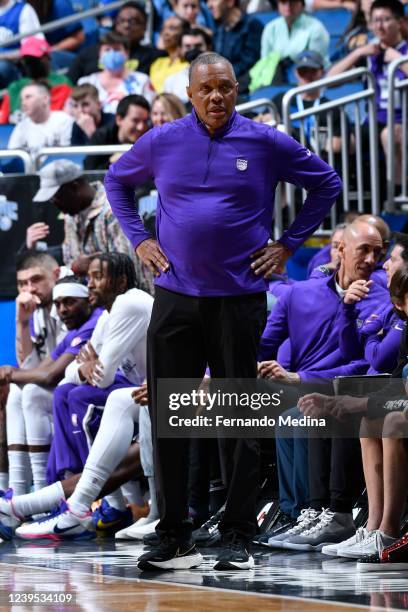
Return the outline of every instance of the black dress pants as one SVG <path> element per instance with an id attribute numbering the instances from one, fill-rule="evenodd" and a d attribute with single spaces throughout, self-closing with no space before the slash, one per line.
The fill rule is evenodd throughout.
<path id="1" fill-rule="evenodd" d="M 161 378 L 203 378 L 207 362 L 213 378 L 256 378 L 258 345 L 266 320 L 266 295 L 262 293 L 239 296 L 215 297 L 191 297 L 157 287 L 148 336 L 148 390 L 152 424 L 155 472 L 160 520 L 157 531 L 181 539 L 190 538 L 192 525 L 188 519 L 188 493 L 189 439 L 179 439 L 157 438 L 157 396 L 156 381 Z M 256 531 L 256 501 L 259 484 L 259 441 L 251 439 L 226 440 L 227 455 L 231 459 L 228 494 L 224 518 L 220 527 L 221 534 L 236 533 L 250 540 Z"/>
<path id="2" fill-rule="evenodd" d="M 317 439 L 309 438 L 309 490 L 310 504 L 314 509 L 319 510 L 324 507 L 336 512 L 350 513 L 356 501 L 364 488 L 364 479 L 362 465 L 361 451 L 359 439 L 343 439 L 339 438 L 327 439 Z"/>

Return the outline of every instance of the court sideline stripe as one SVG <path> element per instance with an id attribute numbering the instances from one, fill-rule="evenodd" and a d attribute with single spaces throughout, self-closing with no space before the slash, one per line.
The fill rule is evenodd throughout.
<path id="1" fill-rule="evenodd" d="M 119 580 L 149 584 L 158 584 L 166 586 L 175 586 L 201 590 L 205 592 L 209 590 L 231 594 L 238 594 L 253 597 L 257 597 L 275 599 L 282 599 L 310 603 L 325 604 L 333 606 L 341 606 L 345 608 L 359 608 L 371 611 L 386 612 L 397 612 L 404 611 L 404 608 L 393 608 L 390 610 L 385 607 L 343 602 L 337 602 L 323 599 L 299 597 L 287 595 L 250 592 L 236 589 L 230 589 L 208 586 L 194 585 L 176 582 L 163 581 L 155 579 L 144 580 L 143 578 L 131 577 L 110 576 L 97 574 L 90 572 L 85 572 L 78 570 L 52 568 L 40 566 L 35 566 L 26 564 L 8 563 L 0 561 L 0 565 L 16 567 L 20 569 L 25 567 L 36 570 L 45 570 L 53 572 L 60 572 L 77 574 L 87 576 L 94 578 L 101 575 L 104 579 L 117 581 Z"/>

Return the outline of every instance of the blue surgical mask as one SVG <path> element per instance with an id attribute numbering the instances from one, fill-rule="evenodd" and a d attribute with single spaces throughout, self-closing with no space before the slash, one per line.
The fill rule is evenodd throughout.
<path id="1" fill-rule="evenodd" d="M 112 50 L 105 51 L 102 55 L 100 59 L 100 63 L 105 69 L 113 71 L 118 71 L 122 69 L 128 57 L 121 51 L 110 49 Z"/>

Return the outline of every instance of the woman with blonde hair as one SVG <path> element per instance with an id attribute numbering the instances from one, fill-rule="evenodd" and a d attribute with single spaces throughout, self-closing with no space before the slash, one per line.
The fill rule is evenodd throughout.
<path id="1" fill-rule="evenodd" d="M 181 118 L 186 114 L 186 110 L 181 100 L 176 96 L 170 93 L 163 93 L 156 96 L 152 102 L 151 113 L 151 120 L 154 127 L 162 125 L 173 120 Z"/>

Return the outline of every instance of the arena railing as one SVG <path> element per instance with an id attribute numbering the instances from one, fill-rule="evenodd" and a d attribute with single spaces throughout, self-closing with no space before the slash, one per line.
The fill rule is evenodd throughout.
<path id="1" fill-rule="evenodd" d="M 397 79 L 397 70 L 401 64 L 408 62 L 408 56 L 403 56 L 391 62 L 388 68 L 387 86 L 388 98 L 387 129 L 387 197 L 386 208 L 387 212 L 395 212 L 395 202 L 401 203 L 408 202 L 407 183 L 407 165 L 408 129 L 407 107 L 408 101 L 408 78 L 401 80 Z M 401 125 L 401 193 L 397 198 L 395 192 L 395 186 L 396 172 L 395 157 L 396 142 L 394 129 L 395 121 L 395 112 L 396 100 L 401 101 L 402 116 Z"/>
<path id="2" fill-rule="evenodd" d="M 27 151 L 18 149 L 14 149 L 10 150 L 6 149 L 0 149 L 0 159 L 11 158 L 17 158 L 22 160 L 24 167 L 24 174 L 30 174 L 35 172 L 35 167 L 33 159 Z"/>
<path id="3" fill-rule="evenodd" d="M 88 145 L 80 146 L 58 147 L 46 147 L 38 150 L 33 157 L 33 161 L 34 171 L 37 171 L 44 162 L 44 159 L 55 156 L 62 157 L 65 155 L 70 157 L 77 155 L 83 156 L 94 155 L 104 155 L 118 153 L 123 153 L 129 150 L 133 146 L 130 144 L 124 144 L 122 145 Z"/>
<path id="4" fill-rule="evenodd" d="M 47 33 L 70 24 L 75 23 L 89 17 L 95 17 L 119 8 L 125 4 L 128 0 L 115 0 L 109 4 L 85 10 L 66 17 L 61 18 L 48 23 L 42 24 L 41 27 L 14 36 L 7 40 L 7 46 L 20 42 L 24 38 L 41 33 Z M 147 24 L 145 41 L 149 43 L 152 39 L 153 31 L 153 10 L 151 0 L 143 0 L 145 4 L 148 18 Z M 3 53 L 0 53 L 0 60 L 3 55 L 7 55 L 7 51 Z"/>
<path id="5" fill-rule="evenodd" d="M 304 146 L 306 142 L 305 129 L 305 120 L 310 117 L 314 117 L 314 152 L 320 157 L 323 149 L 320 136 L 322 115 L 326 115 L 325 121 L 327 125 L 326 140 L 327 162 L 335 168 L 335 153 L 333 149 L 333 112 L 340 112 L 341 164 L 340 172 L 343 183 L 343 208 L 345 212 L 350 210 L 351 193 L 350 184 L 350 171 L 351 151 L 349 135 L 349 127 L 352 133 L 354 126 L 356 185 L 356 195 L 358 212 L 364 212 L 364 162 L 367 158 L 363 149 L 362 118 L 361 101 L 365 101 L 367 107 L 369 142 L 370 188 L 371 213 L 378 215 L 380 211 L 379 179 L 378 174 L 378 135 L 375 95 L 375 82 L 373 74 L 367 68 L 356 68 L 336 76 L 325 78 L 310 84 L 294 88 L 285 93 L 282 103 L 283 117 L 285 130 L 288 134 L 292 134 L 294 121 L 299 121 L 300 141 Z M 364 89 L 321 104 L 315 107 L 296 112 L 290 112 L 290 105 L 293 98 L 300 94 L 318 89 L 338 86 L 363 80 L 366 84 Z M 286 184 L 286 199 L 289 210 L 289 218 L 292 223 L 296 215 L 295 204 L 295 186 Z M 320 234 L 330 233 L 337 223 L 337 213 L 336 206 L 332 206 L 330 221 L 330 229 L 320 229 Z M 349 105 L 351 104 L 355 123 L 349 125 L 348 114 Z"/>
<path id="6" fill-rule="evenodd" d="M 73 156 L 78 155 L 82 156 L 93 155 L 104 155 L 118 153 L 123 153 L 129 150 L 133 146 L 130 144 L 125 144 L 121 145 L 89 145 L 58 147 L 48 147 L 38 150 L 32 158 L 34 171 L 38 171 L 45 158 L 56 156 L 60 157 L 64 155 Z M 271 114 L 273 119 L 277 121 L 278 116 L 278 112 L 275 105 L 272 101 L 265 98 L 240 105 L 236 107 L 237 112 L 244 113 L 258 107 L 267 107 Z M 9 150 L 5 152 L 10 156 L 10 151 L 16 154 L 16 150 Z M 25 153 L 26 156 L 30 157 L 28 153 Z"/>
<path id="7" fill-rule="evenodd" d="M 236 111 L 241 114 L 244 114 L 253 110 L 257 108 L 266 108 L 272 116 L 272 120 L 276 125 L 279 120 L 279 113 L 277 108 L 274 102 L 267 98 L 261 98 L 259 99 L 240 104 L 236 106 Z"/>

